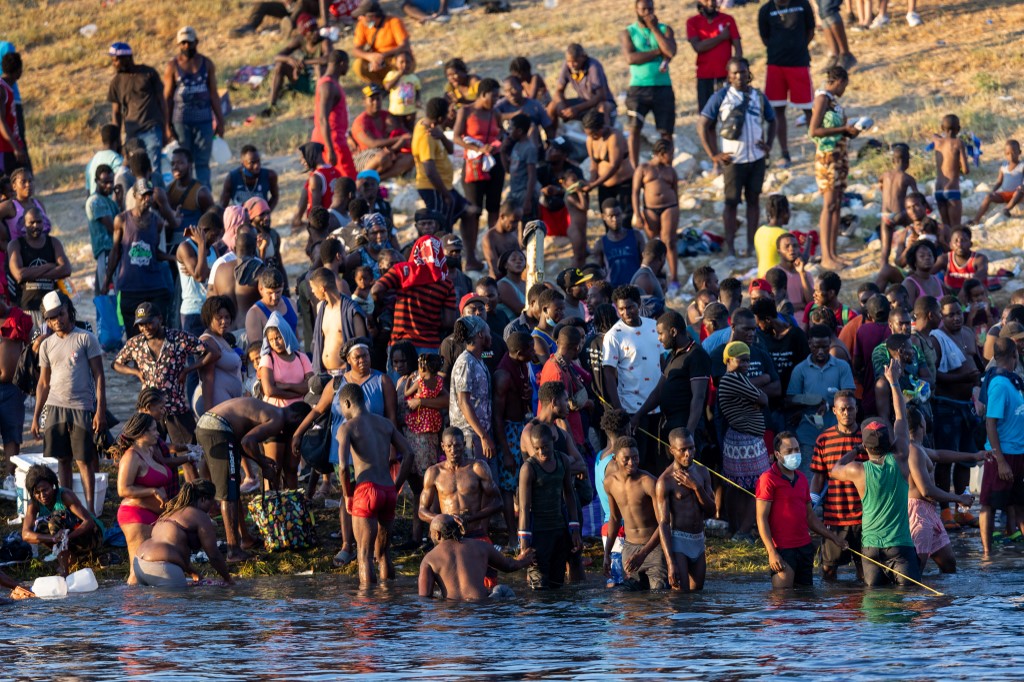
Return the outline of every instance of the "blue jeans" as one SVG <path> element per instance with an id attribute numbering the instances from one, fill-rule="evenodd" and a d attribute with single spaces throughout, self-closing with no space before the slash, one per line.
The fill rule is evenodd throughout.
<path id="1" fill-rule="evenodd" d="M 189 150 L 192 155 L 196 179 L 207 188 L 211 188 L 211 173 L 209 167 L 214 136 L 213 121 L 205 123 L 197 124 L 175 123 L 174 129 L 181 147 Z"/>
<path id="2" fill-rule="evenodd" d="M 162 150 L 164 143 L 163 132 L 158 126 L 145 131 L 137 133 L 136 136 L 143 145 L 153 168 L 152 181 L 155 187 L 161 187 L 165 186 L 161 164 Z"/>

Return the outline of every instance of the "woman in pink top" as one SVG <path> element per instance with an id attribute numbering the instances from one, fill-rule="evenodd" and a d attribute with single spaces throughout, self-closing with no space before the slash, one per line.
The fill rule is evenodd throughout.
<path id="1" fill-rule="evenodd" d="M 265 401 L 281 408 L 302 401 L 308 389 L 308 383 L 313 374 L 311 363 L 304 353 L 299 352 L 299 344 L 290 326 L 278 312 L 273 312 L 264 327 L 264 339 L 258 371 Z M 283 434 L 272 440 L 264 443 L 265 454 L 277 463 L 282 476 L 282 483 L 287 488 L 295 488 L 297 484 L 297 473 L 298 461 L 293 455 L 289 446 L 291 434 Z"/>

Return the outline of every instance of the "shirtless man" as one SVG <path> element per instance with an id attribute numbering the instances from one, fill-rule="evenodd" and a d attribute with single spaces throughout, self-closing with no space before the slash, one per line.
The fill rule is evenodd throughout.
<path id="1" fill-rule="evenodd" d="M 413 460 L 411 447 L 392 421 L 371 413 L 366 409 L 363 389 L 359 384 L 348 383 L 339 390 L 338 401 L 345 421 L 338 429 L 340 476 L 347 510 L 351 516 L 357 547 L 358 567 L 361 587 L 377 583 L 372 560 L 376 560 L 381 578 L 387 580 L 395 578 L 394 567 L 389 554 L 391 529 L 395 514 L 398 493 L 407 479 Z M 393 446 L 401 462 L 397 477 L 393 479 L 390 472 L 390 454 Z"/>
<path id="2" fill-rule="evenodd" d="M 244 550 L 256 546 L 256 540 L 251 536 L 240 512 L 240 475 L 242 457 L 247 457 L 259 465 L 265 478 L 271 481 L 277 480 L 278 470 L 276 463 L 261 453 L 260 444 L 284 433 L 290 433 L 302 420 L 304 412 L 298 404 L 281 408 L 251 397 L 239 397 L 222 402 L 202 415 L 197 423 L 196 435 L 198 444 L 203 448 L 211 479 L 216 487 L 216 498 L 220 503 L 227 545 L 227 561 L 234 562 L 247 559 L 249 555 Z"/>
<path id="3" fill-rule="evenodd" d="M 494 228 L 486 231 L 482 239 L 482 246 L 485 261 L 493 277 L 498 278 L 498 260 L 503 254 L 514 250 L 521 249 L 522 211 L 517 205 L 508 200 L 501 204 L 498 220 Z"/>
<path id="4" fill-rule="evenodd" d="M 625 524 L 625 537 L 622 547 L 623 566 L 627 580 L 640 585 L 645 577 L 650 590 L 668 589 L 665 559 L 660 543 L 659 522 L 654 505 L 657 481 L 653 475 L 639 469 L 639 454 L 636 441 L 630 437 L 622 437 L 615 444 L 615 459 L 616 469 L 606 475 L 604 486 L 609 502 L 609 517 L 607 538 L 604 554 L 604 574 L 611 577 L 611 552 L 620 528 Z"/>
<path id="5" fill-rule="evenodd" d="M 683 426 L 672 430 L 669 435 L 669 450 L 674 462 L 658 479 L 656 487 L 656 511 L 662 551 L 666 558 L 668 583 L 671 588 L 688 592 L 703 590 L 706 570 L 704 519 L 714 517 L 717 510 L 709 473 L 705 467 L 693 463 L 696 447 L 691 433 Z M 689 576 L 685 583 L 683 577 Z"/>
<path id="6" fill-rule="evenodd" d="M 959 138 L 961 130 L 959 117 L 951 114 L 943 117 L 941 134 L 933 135 L 936 168 L 935 191 L 935 199 L 944 224 L 950 228 L 961 226 L 962 208 L 960 185 L 960 175 L 969 175 L 969 165 L 965 145 Z"/>
<path id="7" fill-rule="evenodd" d="M 672 141 L 660 138 L 654 145 L 651 161 L 640 164 L 634 173 L 632 184 L 632 207 L 638 223 L 650 240 L 659 237 L 673 255 L 668 261 L 669 271 L 669 289 L 678 288 L 676 245 L 679 219 L 678 184 L 678 177 L 672 165 Z"/>
<path id="8" fill-rule="evenodd" d="M 25 394 L 13 383 L 15 374 L 22 351 L 30 339 L 32 331 L 32 319 L 20 309 L 0 300 L 0 437 L 3 443 L 4 462 L 0 469 L 0 478 L 13 473 L 13 465 L 9 459 L 19 454 L 22 441 L 25 417 Z"/>
<path id="9" fill-rule="evenodd" d="M 628 227 L 632 225 L 633 214 L 631 196 L 634 168 L 629 160 L 627 142 L 622 132 L 608 126 L 606 116 L 598 110 L 591 110 L 584 115 L 582 122 L 584 130 L 587 135 L 586 148 L 591 161 L 590 180 L 579 189 L 587 194 L 596 188 L 599 207 L 607 198 L 617 198 L 623 211 L 623 224 Z"/>
<path id="10" fill-rule="evenodd" d="M 434 516 L 430 526 L 430 537 L 436 546 L 421 561 L 419 577 L 419 597 L 432 597 L 436 588 L 442 599 L 461 601 L 477 601 L 489 597 L 498 599 L 512 595 L 509 588 L 490 590 L 486 585 L 486 574 L 491 567 L 507 572 L 514 572 L 536 563 L 536 552 L 532 547 L 523 551 L 515 560 L 507 557 L 490 544 L 476 542 L 462 543 L 463 531 L 458 519 L 445 513 Z"/>
<path id="11" fill-rule="evenodd" d="M 881 264 L 888 264 L 891 251 L 893 233 L 896 226 L 906 227 L 911 221 L 904 207 L 908 191 L 919 192 L 915 178 L 906 172 L 909 167 L 910 159 L 909 146 L 903 143 L 892 144 L 892 168 L 881 175 L 878 185 L 882 196 L 881 233 Z"/>
<path id="12" fill-rule="evenodd" d="M 214 274 L 213 286 L 210 288 L 209 295 L 222 295 L 230 298 L 236 303 L 236 314 L 229 329 L 233 331 L 243 327 L 246 313 L 260 297 L 257 284 L 258 276 L 265 264 L 257 257 L 256 235 L 249 229 L 238 231 L 234 250 L 237 260 L 217 268 Z"/>
<path id="13" fill-rule="evenodd" d="M 311 292 L 318 302 L 316 315 L 321 323 L 321 338 L 313 339 L 313 347 L 315 354 L 313 360 L 314 370 L 336 375 L 344 371 L 346 366 L 342 349 L 352 339 L 369 337 L 366 318 L 361 309 L 351 298 L 341 293 L 338 288 L 338 279 L 332 271 L 326 268 L 319 268 L 312 273 L 309 280 Z"/>
<path id="14" fill-rule="evenodd" d="M 502 509 L 501 498 L 487 463 L 482 460 L 466 458 L 464 435 L 460 429 L 448 426 L 442 435 L 441 447 L 446 457 L 444 461 L 429 467 L 424 475 L 423 490 L 420 496 L 418 514 L 422 521 L 431 522 L 440 515 L 450 515 L 457 519 L 463 536 L 480 540 L 489 544 L 488 529 L 490 517 Z M 435 502 L 439 503 L 441 514 L 434 513 Z"/>
<path id="15" fill-rule="evenodd" d="M 914 407 L 908 407 L 908 426 L 910 430 L 910 439 L 908 508 L 911 532 L 922 571 L 931 557 L 942 573 L 956 573 L 956 561 L 948 536 L 934 502 L 958 503 L 969 509 L 975 500 L 972 494 L 952 494 L 937 487 L 934 480 L 935 462 L 949 462 L 972 463 L 983 461 L 989 453 L 985 450 L 971 453 L 926 448 L 921 444 L 925 436 L 925 421 L 921 412 Z"/>

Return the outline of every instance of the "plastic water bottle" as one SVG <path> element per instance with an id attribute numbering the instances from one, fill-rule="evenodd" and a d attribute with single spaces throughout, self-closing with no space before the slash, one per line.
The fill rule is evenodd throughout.
<path id="1" fill-rule="evenodd" d="M 67 593 L 86 593 L 94 591 L 98 589 L 98 584 L 92 569 L 88 568 L 84 568 L 69 575 L 66 580 Z"/>
<path id="2" fill-rule="evenodd" d="M 610 576 L 607 580 L 607 585 L 610 587 L 622 584 L 625 580 L 625 574 L 622 562 L 622 556 L 621 552 L 611 552 L 611 559 Z"/>
<path id="3" fill-rule="evenodd" d="M 68 589 L 67 584 L 64 578 L 60 576 L 48 576 L 38 578 L 34 581 L 31 590 L 37 597 L 45 599 L 53 599 L 66 597 L 68 593 Z"/>
<path id="4" fill-rule="evenodd" d="M 958 504 L 958 511 L 961 513 L 968 513 L 970 508 L 965 506 L 962 504 Z M 970 495 L 970 489 L 968 485 L 962 492 L 962 495 Z"/>

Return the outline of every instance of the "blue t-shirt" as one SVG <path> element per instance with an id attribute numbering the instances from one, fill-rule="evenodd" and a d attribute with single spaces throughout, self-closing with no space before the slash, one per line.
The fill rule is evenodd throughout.
<path id="1" fill-rule="evenodd" d="M 988 402 L 986 408 L 986 417 L 996 419 L 1001 451 L 1005 454 L 1024 454 L 1024 396 L 1014 388 L 1010 380 L 1004 377 L 997 376 L 992 378 L 988 388 Z M 986 448 L 991 449 L 992 445 L 986 441 Z"/>

